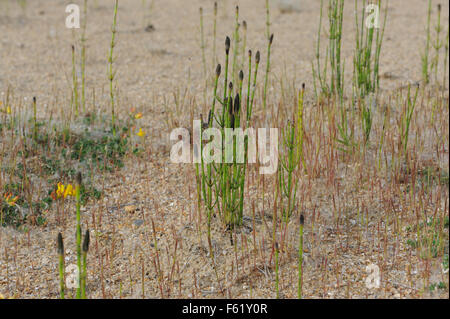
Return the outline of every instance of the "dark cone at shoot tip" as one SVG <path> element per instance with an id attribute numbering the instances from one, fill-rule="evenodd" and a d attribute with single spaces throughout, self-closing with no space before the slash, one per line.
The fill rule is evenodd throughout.
<path id="1" fill-rule="evenodd" d="M 58 255 L 64 255 L 64 249 L 63 238 L 61 233 L 58 233 L 57 240 L 57 251 Z"/>
<path id="2" fill-rule="evenodd" d="M 240 93 L 236 94 L 234 102 L 234 112 L 235 114 L 239 114 L 240 108 L 240 99 L 239 94 Z"/>
<path id="3" fill-rule="evenodd" d="M 216 76 L 219 77 L 221 73 L 221 66 L 219 63 L 216 68 Z"/>
<path id="4" fill-rule="evenodd" d="M 89 229 L 87 229 L 85 234 L 82 248 L 84 253 L 87 253 L 89 248 L 90 238 L 90 234 Z"/>
<path id="5" fill-rule="evenodd" d="M 304 223 L 304 216 L 302 213 L 300 216 L 300 225 L 302 225 L 303 227 Z"/>
<path id="6" fill-rule="evenodd" d="M 36 104 L 36 97 L 34 95 L 33 99 L 33 103 Z"/>
<path id="7" fill-rule="evenodd" d="M 274 38 L 274 34 L 271 34 L 269 41 L 271 45 L 272 43 Z"/>
<path id="8" fill-rule="evenodd" d="M 305 90 L 305 83 L 302 83 L 302 89 Z"/>
<path id="9" fill-rule="evenodd" d="M 248 53 L 249 57 L 253 56 L 252 55 L 252 50 L 249 50 Z"/>
<path id="10" fill-rule="evenodd" d="M 225 49 L 227 56 L 229 53 L 230 47 L 230 43 L 231 43 L 230 39 L 227 35 L 225 43 Z"/>
<path id="11" fill-rule="evenodd" d="M 260 53 L 261 52 L 257 51 L 255 59 L 256 59 L 256 63 L 259 64 L 260 60 Z"/>
<path id="12" fill-rule="evenodd" d="M 244 75 L 243 71 L 241 70 L 239 74 L 239 77 L 240 81 L 243 81 Z"/>
<path id="13" fill-rule="evenodd" d="M 76 177 L 76 181 L 77 185 L 81 185 L 82 181 L 82 177 L 81 172 L 78 172 Z"/>

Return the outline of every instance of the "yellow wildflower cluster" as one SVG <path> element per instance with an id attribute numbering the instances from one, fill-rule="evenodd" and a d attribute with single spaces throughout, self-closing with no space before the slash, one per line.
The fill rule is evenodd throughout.
<path id="1" fill-rule="evenodd" d="M 61 197 L 65 198 L 68 196 L 75 196 L 75 191 L 72 185 L 70 184 L 69 184 L 66 186 L 63 184 L 59 182 L 57 185 L 57 189 L 56 192 L 57 198 L 61 198 Z"/>
<path id="2" fill-rule="evenodd" d="M 15 206 L 17 201 L 19 198 L 19 196 L 12 197 L 12 194 L 10 193 L 6 193 L 5 195 L 4 193 L 4 198 L 6 202 L 9 206 Z"/>

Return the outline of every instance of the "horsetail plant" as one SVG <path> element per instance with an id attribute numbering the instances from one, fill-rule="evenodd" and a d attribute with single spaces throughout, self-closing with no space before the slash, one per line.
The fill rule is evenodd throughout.
<path id="1" fill-rule="evenodd" d="M 299 246 L 298 267 L 298 299 L 302 299 L 303 278 L 303 243 L 304 223 L 304 216 L 302 212 L 300 215 L 299 237 Z"/>
<path id="2" fill-rule="evenodd" d="M 59 268 L 59 274 L 60 298 L 63 299 L 65 298 L 65 282 L 64 261 L 64 249 L 63 238 L 61 233 L 58 233 L 57 240 L 57 250 L 59 262 L 58 270 Z"/>
<path id="3" fill-rule="evenodd" d="M 76 206 L 76 237 L 77 259 L 77 265 L 78 273 L 81 274 L 82 264 L 82 254 L 81 249 L 82 251 L 81 236 L 81 217 L 80 208 L 81 204 L 80 189 L 82 180 L 80 171 L 77 173 L 76 180 L 75 190 Z M 76 293 L 77 299 L 81 299 L 81 276 L 79 275 L 77 288 Z"/>
<path id="4" fill-rule="evenodd" d="M 318 90 L 318 85 L 320 88 L 320 96 L 338 96 L 342 102 L 344 87 L 344 65 L 341 60 L 342 35 L 344 0 L 329 0 L 328 13 L 329 28 L 328 35 L 328 44 L 323 68 L 321 67 L 320 58 L 320 39 L 322 26 L 323 8 L 323 0 L 321 0 L 318 35 L 316 49 L 316 67 L 313 61 L 312 64 L 313 80 L 317 99 L 319 97 Z M 328 64 L 332 73 L 329 77 L 329 84 L 327 72 Z"/>
<path id="5" fill-rule="evenodd" d="M 354 77 L 353 81 L 354 89 L 354 99 L 359 97 L 364 98 L 370 93 L 374 93 L 379 87 L 379 65 L 382 42 L 383 40 L 387 17 L 387 5 L 385 11 L 385 15 L 382 29 L 380 30 L 379 25 L 372 23 L 372 25 L 367 26 L 365 22 L 366 18 L 365 14 L 366 2 L 365 0 L 363 2 L 363 8 L 361 18 L 361 22 L 358 21 L 358 9 L 357 0 L 355 0 L 356 47 L 353 62 L 353 69 Z M 378 0 L 377 5 L 378 9 L 381 5 L 381 0 Z"/>
<path id="6" fill-rule="evenodd" d="M 231 44 L 231 39 L 227 37 L 225 43 L 225 69 L 223 93 L 223 98 L 217 97 L 219 79 L 222 69 L 220 63 L 216 69 L 216 75 L 213 93 L 214 97 L 207 123 L 202 123 L 201 128 L 212 128 L 214 120 L 217 123 L 222 134 L 222 147 L 226 147 L 226 151 L 222 153 L 221 164 L 216 162 L 204 164 L 202 155 L 202 178 L 201 185 L 208 221 L 208 237 L 210 241 L 210 226 L 214 208 L 216 208 L 221 218 L 231 232 L 234 226 L 242 224 L 246 165 L 237 161 L 237 142 L 225 138 L 227 131 L 241 128 L 241 124 L 248 127 L 251 120 L 252 106 L 254 98 L 258 68 L 260 60 L 259 51 L 256 56 L 256 65 L 253 77 L 253 92 L 251 83 L 252 73 L 252 54 L 249 50 L 249 72 L 246 98 L 244 98 L 244 73 L 241 69 L 237 78 L 238 84 L 233 86 L 233 82 L 228 82 L 228 72 Z M 248 156 L 248 135 L 244 139 L 244 158 L 246 163 Z M 216 114 L 216 100 L 222 105 L 221 114 Z M 247 100 L 246 113 L 241 112 Z M 233 158 L 226 158 L 224 154 L 232 154 Z"/>
<path id="7" fill-rule="evenodd" d="M 270 69 L 270 57 L 271 47 L 273 42 L 274 36 L 274 34 L 272 34 L 269 38 L 268 44 L 267 55 L 266 70 L 264 87 L 263 98 L 263 109 L 266 110 L 267 98 L 267 90 L 268 80 Z"/>
<path id="8" fill-rule="evenodd" d="M 108 61 L 109 63 L 109 77 L 110 99 L 111 110 L 112 120 L 112 124 L 111 122 L 112 128 L 113 136 L 116 137 L 115 118 L 115 106 L 114 83 L 115 73 L 113 70 L 113 66 L 114 58 L 113 56 L 114 48 L 116 44 L 117 22 L 118 2 L 120 0 L 115 0 L 114 13 L 112 29 L 111 30 L 112 36 L 110 44 L 110 49 Z"/>
<path id="9" fill-rule="evenodd" d="M 81 297 L 82 299 L 86 299 L 86 289 L 87 269 L 87 254 L 89 249 L 90 239 L 90 234 L 89 230 L 90 229 L 86 230 L 82 247 L 82 271 L 80 277 L 81 275 Z"/>
<path id="10" fill-rule="evenodd" d="M 295 124 L 290 121 L 289 120 L 286 127 L 283 131 L 283 135 L 282 142 L 284 150 L 284 154 L 280 160 L 279 177 L 279 185 L 282 204 L 284 202 L 282 206 L 282 216 L 286 225 L 287 225 L 289 218 L 293 212 L 296 198 L 297 188 L 297 183 L 295 182 L 294 173 L 300 161 L 299 152 L 296 152 L 296 144 L 297 140 L 295 139 L 296 133 Z"/>
<path id="11" fill-rule="evenodd" d="M 235 76 L 237 68 L 237 60 L 239 52 L 238 50 L 239 48 L 240 37 L 239 32 L 240 25 L 239 22 L 239 6 L 236 6 L 235 13 L 235 28 L 233 37 L 234 39 L 233 63 L 232 66 L 232 78 L 234 82 L 235 80 Z"/>

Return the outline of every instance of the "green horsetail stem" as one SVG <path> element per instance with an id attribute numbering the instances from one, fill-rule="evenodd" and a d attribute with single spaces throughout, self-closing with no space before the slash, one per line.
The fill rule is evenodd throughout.
<path id="1" fill-rule="evenodd" d="M 239 21 L 239 6 L 236 6 L 235 15 L 235 22 L 234 41 L 233 59 L 232 68 L 232 80 L 235 81 L 235 77 L 237 65 L 238 48 L 240 40 L 239 37 L 239 26 L 240 28 Z"/>
<path id="2" fill-rule="evenodd" d="M 58 233 L 57 240 L 57 250 L 59 261 L 59 267 L 60 291 L 60 297 L 61 299 L 65 299 L 65 290 L 64 261 L 64 249 L 63 238 L 61 233 Z"/>
<path id="3" fill-rule="evenodd" d="M 90 234 L 89 230 L 90 229 L 86 230 L 82 247 L 82 251 L 83 265 L 82 263 L 83 270 L 81 274 L 81 297 L 82 299 L 86 299 L 86 289 L 87 269 L 87 255 L 89 248 L 90 238 Z"/>
<path id="4" fill-rule="evenodd" d="M 243 40 L 242 47 L 242 66 L 244 65 L 245 61 L 245 56 L 247 41 L 247 23 L 245 20 L 242 22 L 243 30 L 243 37 L 242 42 Z M 249 74 L 250 76 L 250 73 Z"/>
<path id="5" fill-rule="evenodd" d="M 79 171 L 76 178 L 75 194 L 76 200 L 76 236 L 77 258 L 77 265 L 79 273 L 77 289 L 76 293 L 77 299 L 81 299 L 81 268 L 82 270 L 81 259 L 81 223 L 80 224 L 81 216 L 80 210 L 81 202 L 80 192 L 81 182 L 81 174 Z"/>
<path id="6" fill-rule="evenodd" d="M 255 62 L 256 62 L 255 66 L 255 70 L 253 82 L 253 86 L 251 99 L 249 109 L 249 117 L 251 117 L 252 112 L 252 108 L 254 100 L 256 88 L 256 82 L 258 71 L 260 60 L 260 53 L 258 50 L 255 57 Z"/>
<path id="7" fill-rule="evenodd" d="M 272 34 L 269 39 L 267 54 L 267 58 L 266 71 L 264 88 L 263 101 L 263 106 L 264 110 L 266 110 L 267 98 L 267 92 L 268 78 L 270 70 L 270 59 L 271 47 L 273 42 L 274 36 L 274 34 Z"/>
<path id="8" fill-rule="evenodd" d="M 299 249 L 298 270 L 298 299 L 302 299 L 303 276 L 303 242 L 304 222 L 304 216 L 302 213 L 300 216 L 299 241 Z"/>
<path id="9" fill-rule="evenodd" d="M 112 120 L 112 128 L 113 136 L 116 137 L 115 118 L 115 108 L 114 83 L 115 73 L 113 70 L 113 63 L 114 61 L 113 56 L 114 48 L 116 44 L 115 40 L 117 31 L 116 27 L 117 27 L 118 0 L 115 1 L 114 14 L 113 23 L 111 33 L 112 31 L 112 36 L 110 44 L 110 49 L 108 63 L 109 61 L 109 73 L 110 95 L 111 110 Z"/>

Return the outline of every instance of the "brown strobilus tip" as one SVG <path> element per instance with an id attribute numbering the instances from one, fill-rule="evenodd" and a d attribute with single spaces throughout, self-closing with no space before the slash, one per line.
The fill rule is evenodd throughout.
<path id="1" fill-rule="evenodd" d="M 260 53 L 261 52 L 257 51 L 255 58 L 257 64 L 259 64 L 260 60 Z"/>
<path id="2" fill-rule="evenodd" d="M 229 90 L 231 91 L 233 88 L 233 84 L 231 81 L 229 84 Z"/>
<path id="3" fill-rule="evenodd" d="M 247 29 L 247 24 L 245 20 L 241 23 L 243 24 L 243 28 L 246 29 Z"/>
<path id="4" fill-rule="evenodd" d="M 33 99 L 33 103 L 36 104 L 36 97 L 34 95 Z"/>
<path id="5" fill-rule="evenodd" d="M 277 242 L 275 242 L 275 250 L 278 251 L 279 251 L 279 246 Z"/>
<path id="6" fill-rule="evenodd" d="M 302 90 L 305 90 L 305 83 L 302 83 Z"/>
<path id="7" fill-rule="evenodd" d="M 58 255 L 64 255 L 64 249 L 63 238 L 61 233 L 58 233 L 57 238 L 57 251 Z"/>
<path id="8" fill-rule="evenodd" d="M 442 8 L 440 3 L 439 5 L 438 3 L 437 7 L 438 11 L 441 11 L 441 7 Z"/>
<path id="9" fill-rule="evenodd" d="M 303 212 L 300 216 L 300 225 L 304 225 L 304 217 Z"/>
<path id="10" fill-rule="evenodd" d="M 271 34 L 269 41 L 271 45 L 272 43 L 274 38 L 274 34 Z"/>
<path id="11" fill-rule="evenodd" d="M 243 71 L 241 70 L 240 69 L 239 76 L 239 80 L 242 81 L 243 81 L 244 75 Z"/>
<path id="12" fill-rule="evenodd" d="M 82 181 L 82 177 L 81 172 L 78 172 L 76 176 L 76 183 L 79 185 L 81 185 Z"/>
<path id="13" fill-rule="evenodd" d="M 248 54 L 250 58 L 252 55 L 252 50 L 248 50 Z"/>
<path id="14" fill-rule="evenodd" d="M 217 2 L 214 2 L 214 12 L 217 13 L 217 10 L 218 6 Z"/>
<path id="15" fill-rule="evenodd" d="M 227 56 L 229 53 L 231 42 L 230 38 L 227 35 L 225 42 L 225 49 Z"/>
<path id="16" fill-rule="evenodd" d="M 235 127 L 235 115 L 233 114 L 231 114 L 230 121 L 230 127 L 234 129 Z"/>
<path id="17" fill-rule="evenodd" d="M 216 76 L 219 77 L 221 73 L 221 66 L 219 63 L 216 68 Z"/>
<path id="18" fill-rule="evenodd" d="M 86 230 L 83 243 L 82 248 L 83 252 L 86 253 L 88 252 L 90 240 L 90 234 L 89 230 L 90 229 Z"/>
<path id="19" fill-rule="evenodd" d="M 240 97 L 238 92 L 235 97 L 234 104 L 234 112 L 235 114 L 239 114 L 240 108 Z"/>

